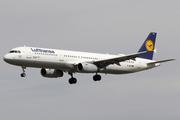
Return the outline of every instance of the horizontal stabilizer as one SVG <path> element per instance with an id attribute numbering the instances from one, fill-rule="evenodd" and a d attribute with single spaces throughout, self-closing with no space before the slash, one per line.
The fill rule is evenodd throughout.
<path id="1" fill-rule="evenodd" d="M 167 60 L 158 61 L 147 63 L 147 65 L 149 65 L 159 63 L 161 63 L 171 61 L 176 59 L 169 59 Z"/>

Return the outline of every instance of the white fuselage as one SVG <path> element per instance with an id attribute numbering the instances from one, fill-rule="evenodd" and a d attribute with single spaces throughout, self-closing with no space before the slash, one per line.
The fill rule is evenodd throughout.
<path id="1" fill-rule="evenodd" d="M 23 46 L 25 47 L 20 47 L 12 49 L 12 50 L 13 51 L 9 53 L 4 56 L 4 60 L 9 63 L 14 65 L 30 67 L 43 68 L 57 69 L 66 72 L 81 72 L 77 70 L 76 65 L 79 63 L 87 62 L 92 63 L 95 61 L 106 59 L 115 58 L 115 57 L 124 56 L 122 55 L 116 55 L 102 54 L 85 52 L 81 52 L 64 50 L 51 49 L 43 48 L 31 47 L 27 47 Z M 135 60 L 127 60 L 119 63 L 119 65 L 117 64 L 111 64 L 104 68 L 102 68 L 97 72 L 99 73 L 116 74 L 120 74 L 131 73 L 140 71 L 152 68 L 160 65 L 159 63 L 154 65 L 148 65 L 145 63 L 154 62 L 151 60 L 139 58 L 135 58 Z M 20 51 L 21 52 L 18 52 L 16 51 Z M 17 52 L 12 52 L 15 51 Z"/>

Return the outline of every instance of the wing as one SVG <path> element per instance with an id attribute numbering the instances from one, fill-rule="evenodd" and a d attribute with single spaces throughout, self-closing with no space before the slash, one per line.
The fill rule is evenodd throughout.
<path id="1" fill-rule="evenodd" d="M 152 52 L 154 51 L 143 51 L 145 52 L 141 52 L 133 54 L 123 56 L 114 58 L 99 60 L 92 63 L 98 66 L 97 67 L 101 68 L 105 68 L 107 66 L 111 64 L 115 64 L 120 65 L 120 63 L 118 62 L 120 62 L 132 59 L 133 60 L 135 60 L 135 58 L 140 56 L 140 55 Z"/>

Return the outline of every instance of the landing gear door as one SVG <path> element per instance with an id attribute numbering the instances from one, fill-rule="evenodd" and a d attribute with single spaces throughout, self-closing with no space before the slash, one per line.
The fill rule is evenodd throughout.
<path id="1" fill-rule="evenodd" d="M 30 48 L 25 47 L 26 51 L 26 58 L 31 59 L 32 55 L 31 57 L 31 53 Z"/>
<path id="2" fill-rule="evenodd" d="M 60 51 L 59 54 L 59 61 L 63 62 L 64 60 L 64 56 L 62 51 Z"/>

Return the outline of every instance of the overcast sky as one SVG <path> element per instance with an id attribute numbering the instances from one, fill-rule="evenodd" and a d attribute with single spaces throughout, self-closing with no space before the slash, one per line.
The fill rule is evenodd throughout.
<path id="1" fill-rule="evenodd" d="M 152 0 L 150 1 L 138 0 L 50 0 L 0 0 L 0 38 L 1 42 L 0 47 L 0 63 L 1 67 L 0 72 L 0 120 L 60 120 L 145 120 L 167 120 L 171 119 L 176 120 L 180 120 L 180 87 L 179 64 L 180 24 L 180 0 Z M 22 72 L 20 67 L 9 65 L 3 61 L 3 56 L 13 48 L 25 45 L 38 47 L 62 49 L 113 54 L 118 54 L 122 53 L 127 54 L 136 53 L 150 32 L 158 32 L 156 44 L 157 52 L 154 56 L 154 60 L 162 60 L 172 58 L 178 59 L 175 61 L 164 63 L 159 67 L 146 71 L 125 75 L 106 75 L 102 74 L 102 79 L 99 83 L 92 80 L 93 74 L 77 74 L 73 75 L 78 79 L 77 85 L 69 85 L 68 80 L 70 77 L 67 73 L 61 78 L 53 79 L 45 78 L 40 75 L 40 69 L 31 68 L 27 68 L 26 72 L 27 76 L 24 78 L 19 77 Z"/>

